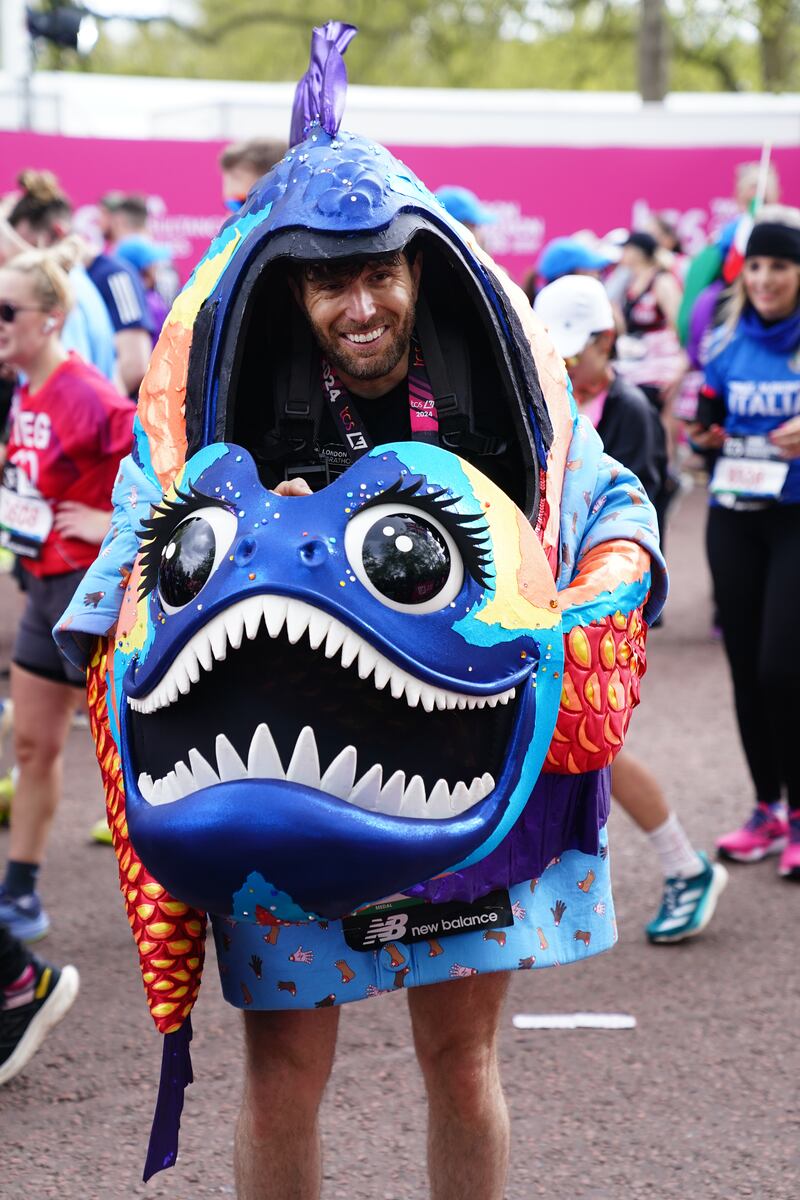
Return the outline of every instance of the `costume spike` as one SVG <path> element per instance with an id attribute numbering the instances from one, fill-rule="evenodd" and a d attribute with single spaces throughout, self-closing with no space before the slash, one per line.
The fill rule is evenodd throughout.
<path id="1" fill-rule="evenodd" d="M 318 121 L 326 132 L 332 136 L 337 135 L 343 114 L 346 96 L 347 75 L 343 54 L 358 29 L 343 22 L 329 21 L 323 26 L 313 28 L 309 66 L 296 88 L 290 130 L 290 146 L 297 145 L 305 139 L 313 122 Z"/>

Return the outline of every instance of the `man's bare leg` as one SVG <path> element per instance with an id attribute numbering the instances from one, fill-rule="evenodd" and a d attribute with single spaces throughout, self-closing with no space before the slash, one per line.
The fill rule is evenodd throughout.
<path id="1" fill-rule="evenodd" d="M 670 815 L 670 809 L 657 779 L 626 747 L 619 754 L 612 765 L 611 778 L 612 797 L 646 834 L 663 825 Z"/>
<path id="2" fill-rule="evenodd" d="M 408 998 L 416 1051 L 427 1089 L 429 1108 L 428 1159 L 432 1200 L 463 1200 L 467 1196 L 480 1200 L 502 1200 L 505 1190 L 509 1149 L 509 1118 L 500 1080 L 497 1056 L 497 1031 L 509 980 L 507 971 L 408 990 Z"/>
<path id="3" fill-rule="evenodd" d="M 245 1080 L 243 1101 L 237 1125 L 235 1144 L 235 1174 L 238 1200 L 318 1200 L 321 1184 L 321 1152 L 318 1119 L 318 1111 L 333 1062 L 339 1017 L 338 1007 L 298 1012 L 245 1012 Z"/>

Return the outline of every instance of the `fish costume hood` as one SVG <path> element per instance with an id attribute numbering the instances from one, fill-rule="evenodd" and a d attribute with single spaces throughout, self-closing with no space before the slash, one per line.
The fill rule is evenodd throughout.
<path id="1" fill-rule="evenodd" d="M 429 905 L 465 904 L 540 877 L 565 854 L 599 863 L 608 808 L 608 766 L 622 743 L 644 669 L 645 623 L 659 612 L 667 588 L 652 510 L 636 478 L 604 455 L 596 433 L 575 411 L 566 372 L 525 297 L 416 177 L 382 146 L 340 130 L 346 79 L 342 54 L 356 30 L 334 21 L 313 33 L 311 64 L 296 93 L 291 148 L 224 226 L 172 306 L 141 387 L 132 454 L 120 467 L 110 534 L 54 634 L 66 655 L 86 666 L 91 720 L 123 891 L 152 1017 L 165 1038 L 161 1084 L 144 1178 L 175 1161 L 184 1085 L 190 1080 L 190 1015 L 200 987 L 207 914 L 213 914 L 223 954 L 226 922 L 251 923 L 271 935 L 287 924 L 325 927 L 394 898 Z M 425 257 L 414 332 L 423 369 L 409 381 L 412 439 L 373 447 L 357 427 L 344 439 L 344 464 L 323 457 L 324 485 L 310 496 L 279 496 L 272 490 L 274 465 L 305 475 L 318 439 L 321 406 L 338 397 L 321 389 L 319 356 L 286 281 L 294 263 L 401 251 Z M 592 933 L 579 927 L 556 962 L 586 951 Z M 609 913 L 591 953 L 615 939 Z M 449 978 L 475 970 L 451 963 Z"/>

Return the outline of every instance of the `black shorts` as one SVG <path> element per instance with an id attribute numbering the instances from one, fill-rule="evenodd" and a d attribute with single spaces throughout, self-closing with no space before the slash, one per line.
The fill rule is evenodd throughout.
<path id="1" fill-rule="evenodd" d="M 62 656 L 53 639 L 52 630 L 60 619 L 71 600 L 85 572 L 79 570 L 40 578 L 24 571 L 26 605 L 16 635 L 12 653 L 12 662 L 24 670 L 55 682 L 83 687 L 85 683 L 85 672 L 75 667 Z"/>

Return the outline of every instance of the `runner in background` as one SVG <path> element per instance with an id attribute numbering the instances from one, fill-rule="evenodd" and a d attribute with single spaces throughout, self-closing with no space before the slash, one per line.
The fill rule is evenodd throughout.
<path id="1" fill-rule="evenodd" d="M 774 164 L 769 161 L 769 146 L 764 146 L 761 161 L 740 163 L 735 170 L 733 196 L 740 215 L 727 223 L 707 245 L 689 263 L 684 282 L 684 292 L 677 320 L 677 331 L 682 344 L 687 345 L 692 310 L 701 292 L 718 279 L 730 285 L 738 273 L 738 268 L 724 270 L 742 218 L 749 224 L 754 214 L 762 204 L 777 204 L 780 198 L 780 181 Z"/>
<path id="2" fill-rule="evenodd" d="M 143 285 L 137 271 L 122 258 L 101 251 L 86 266 L 89 276 L 102 296 L 113 326 L 120 390 L 126 395 L 135 399 L 147 368 L 152 347 L 152 326 Z"/>
<path id="3" fill-rule="evenodd" d="M 546 287 L 538 294 L 534 308 L 547 328 L 557 350 L 564 357 L 580 412 L 588 418 L 601 436 L 607 453 L 636 473 L 651 498 L 659 493 L 666 465 L 663 434 L 658 416 L 642 391 L 616 374 L 610 362 L 616 336 L 614 311 L 599 279 L 569 274 Z M 646 926 L 647 936 L 652 943 L 676 942 L 700 933 L 709 924 L 728 876 L 720 864 L 710 864 L 704 852 L 694 850 L 676 813 L 671 810 L 656 777 L 626 748 L 620 751 L 610 768 L 612 797 L 646 835 L 660 862 L 664 877 L 662 905 L 655 919 Z"/>
<path id="4" fill-rule="evenodd" d="M 91 257 L 91 251 L 87 251 L 86 273 L 100 296 L 112 326 L 113 347 L 116 354 L 116 380 L 122 393 L 135 397 L 147 366 L 151 349 L 150 322 L 143 288 L 135 270 L 123 261 L 103 253 Z M 38 247 L 54 246 L 71 232 L 72 206 L 65 194 L 58 187 L 57 179 L 48 172 L 25 171 L 19 178 L 26 190 L 7 219 L 25 242 Z"/>
<path id="5" fill-rule="evenodd" d="M 289 145 L 280 139 L 252 138 L 230 144 L 223 149 L 218 159 L 222 180 L 222 196 L 225 207 L 231 212 L 237 212 L 244 202 L 251 187 L 284 156 Z"/>
<path id="6" fill-rule="evenodd" d="M 171 261 L 171 253 L 168 247 L 158 245 L 147 237 L 142 235 L 126 237 L 116 245 L 116 256 L 126 262 L 136 270 L 144 288 L 149 317 L 152 328 L 151 337 L 153 346 L 156 343 L 169 310 L 169 306 L 158 287 L 159 268 Z"/>
<path id="7" fill-rule="evenodd" d="M 689 259 L 683 250 L 678 229 L 671 219 L 665 213 L 651 213 L 649 220 L 649 229 L 658 244 L 658 253 L 663 266 L 671 272 L 681 284 L 688 266 Z"/>
<path id="8" fill-rule="evenodd" d="M 139 194 L 114 191 L 105 194 L 98 203 L 99 229 L 106 242 L 106 252 L 123 259 L 142 275 L 149 313 L 153 321 L 153 341 L 157 339 L 165 315 L 180 290 L 180 280 L 172 262 L 172 250 L 167 246 L 156 242 L 149 228 L 150 216 L 146 196 Z M 132 243 L 138 245 L 143 243 L 157 252 L 157 257 L 147 254 L 149 260 L 144 266 L 137 260 L 143 256 L 124 252 Z"/>
<path id="9" fill-rule="evenodd" d="M 530 271 L 522 286 L 532 305 L 539 289 L 566 275 L 587 275 L 599 279 L 604 271 L 617 261 L 618 254 L 610 252 L 609 248 L 594 248 L 582 239 L 574 236 L 554 238 L 545 245 L 534 269 Z"/>
<path id="10" fill-rule="evenodd" d="M 720 625 L 732 675 L 739 729 L 755 792 L 755 809 L 742 827 L 720 838 L 717 845 L 721 857 L 749 863 L 780 852 L 779 875 L 800 880 L 800 772 L 796 752 L 800 713 L 796 665 L 785 638 L 796 622 L 800 588 L 800 210 L 767 205 L 760 210 L 746 246 L 743 270 L 736 282 L 727 317 L 712 344 L 695 421 L 688 427 L 693 443 L 701 449 L 720 451 L 712 476 L 707 546 Z M 788 796 L 788 822 L 783 797 L 784 786 Z"/>
<path id="11" fill-rule="evenodd" d="M 624 244 L 620 264 L 630 272 L 629 281 L 621 305 L 624 332 L 626 336 L 619 349 L 621 358 L 641 361 L 642 365 L 636 376 L 636 382 L 659 410 L 663 407 L 662 389 L 670 383 L 677 366 L 662 366 L 662 358 L 674 358 L 679 352 L 675 325 L 682 295 L 680 284 L 672 272 L 662 265 L 659 255 L 659 245 L 655 237 L 645 231 L 633 231 Z M 653 335 L 667 335 L 658 341 Z"/>
<path id="12" fill-rule="evenodd" d="M 681 286 L 674 274 L 662 265 L 658 243 L 652 235 L 643 231 L 633 231 L 623 246 L 620 266 L 630 272 L 621 307 L 623 332 L 617 342 L 618 372 L 643 391 L 660 416 L 664 430 L 668 461 L 673 460 L 675 441 L 671 408 L 686 371 L 686 360 L 677 337 L 675 326 L 681 295 Z M 657 513 L 662 546 L 665 540 L 667 511 L 680 486 L 677 474 L 668 469 L 653 502 Z"/>
<path id="13" fill-rule="evenodd" d="M 15 397 L 0 500 L 2 543 L 18 555 L 25 583 L 26 606 L 12 651 L 11 696 L 14 707 L 14 750 L 19 773 L 11 809 L 9 855 L 0 895 L 0 920 L 16 938 L 28 941 L 44 936 L 51 925 L 37 893 L 37 877 L 60 794 L 63 752 L 72 715 L 83 699 L 84 675 L 61 658 L 50 632 L 110 527 L 111 490 L 121 458 L 130 450 L 134 409 L 97 370 L 63 347 L 60 336 L 72 299 L 64 258 L 69 246 L 52 251 L 32 251 L 11 260 L 0 270 L 0 364 L 10 365 L 27 380 Z M 99 603 L 102 595 L 85 595 L 86 606 Z"/>
<path id="14" fill-rule="evenodd" d="M 102 196 L 98 204 L 99 229 L 104 239 L 107 252 L 114 253 L 118 244 L 124 239 L 131 237 L 148 236 L 148 213 L 146 197 L 138 194 L 127 194 L 121 191 L 111 191 Z"/>
<path id="15" fill-rule="evenodd" d="M 55 246 L 71 235 L 72 208 L 69 199 L 61 189 L 55 176 L 45 171 L 23 170 L 18 177 L 19 192 L 8 197 L 5 205 L 6 215 L 0 219 L 0 265 L 32 246 L 43 248 Z M 113 327 L 102 298 L 86 272 L 84 259 L 89 257 L 88 251 L 77 258 L 69 273 L 70 285 L 76 302 L 64 325 L 61 340 L 65 349 L 74 351 L 113 381 L 116 377 L 116 352 Z"/>

